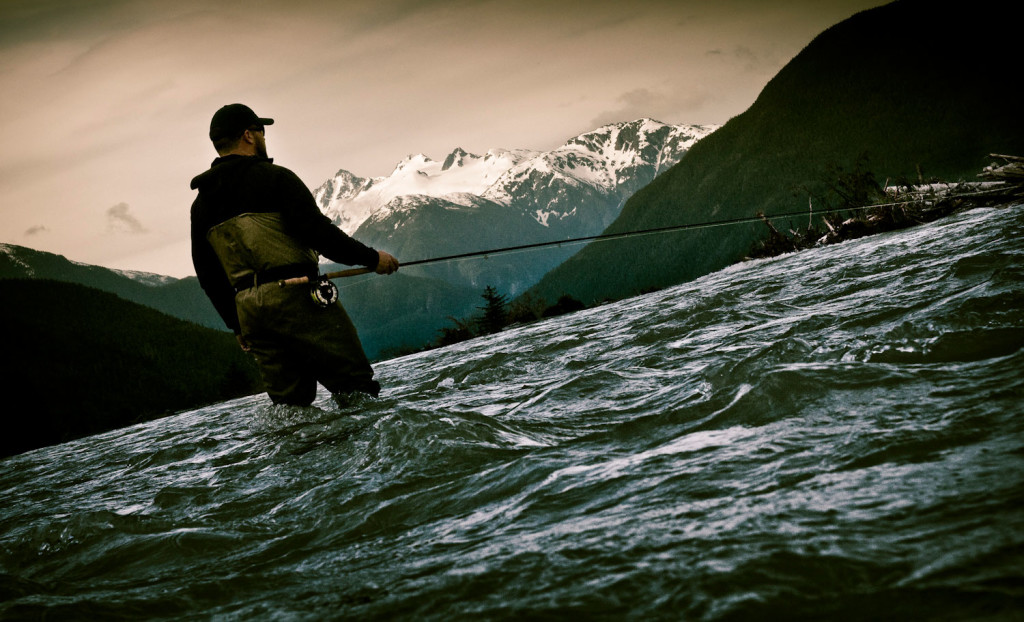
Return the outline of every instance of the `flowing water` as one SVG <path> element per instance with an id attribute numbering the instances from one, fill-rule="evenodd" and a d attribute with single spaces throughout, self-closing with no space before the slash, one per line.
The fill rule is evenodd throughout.
<path id="1" fill-rule="evenodd" d="M 1024 206 L 969 211 L 925 226 L 768 260 L 741 264 L 678 287 L 376 365 L 386 390 L 381 399 L 340 412 L 324 393 L 311 409 L 272 407 L 263 395 L 240 399 L 0 461 L 0 617 L 7 619 L 565 619 L 1021 619 L 1024 605 Z M 7 418 L 32 417 L 27 406 Z"/>

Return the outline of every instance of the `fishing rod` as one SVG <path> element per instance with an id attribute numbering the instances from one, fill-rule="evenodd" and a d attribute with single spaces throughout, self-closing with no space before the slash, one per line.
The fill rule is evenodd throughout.
<path id="1" fill-rule="evenodd" d="M 708 222 L 674 225 L 617 233 L 609 233 L 532 243 L 487 250 L 475 251 L 410 261 L 400 263 L 401 267 L 406 267 L 446 262 L 477 257 L 487 257 L 526 250 L 592 241 L 602 241 L 678 231 L 691 230 L 757 222 L 767 219 L 789 218 L 808 215 L 806 210 L 765 216 L 741 217 Z M 324 274 L 320 278 L 335 279 L 370 273 L 375 269 L 363 267 L 343 270 Z M 824 214 L 867 209 L 875 207 L 882 207 L 903 204 L 902 203 L 878 204 L 858 207 L 836 208 L 816 211 L 817 214 Z M 298 277 L 278 282 L 284 285 L 304 284 L 310 281 L 309 277 Z"/>
<path id="2" fill-rule="evenodd" d="M 772 215 L 759 215 L 747 217 L 740 217 L 715 221 L 674 225 L 615 233 L 609 233 L 518 245 L 494 249 L 468 252 L 417 260 L 401 263 L 401 267 L 432 264 L 479 257 L 489 258 L 490 256 L 541 248 L 586 242 L 604 241 L 671 232 L 702 229 L 809 215 L 816 215 L 812 208 L 810 212 L 803 210 Z M 321 304 L 332 304 L 337 298 L 337 289 L 330 280 L 349 277 L 375 272 L 372 268 L 361 267 L 326 273 L 313 279 L 305 276 L 281 280 L 277 283 L 282 287 L 287 286 L 313 283 L 313 298 Z M 863 210 L 874 208 L 904 205 L 906 201 L 888 203 L 818 210 L 817 215 Z"/>

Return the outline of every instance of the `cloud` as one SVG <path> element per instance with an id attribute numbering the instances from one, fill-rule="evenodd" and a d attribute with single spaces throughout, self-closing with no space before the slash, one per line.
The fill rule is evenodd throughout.
<path id="1" fill-rule="evenodd" d="M 594 126 L 634 120 L 645 117 L 669 123 L 678 122 L 688 113 L 699 110 L 710 99 L 702 89 L 695 88 L 690 93 L 669 93 L 643 88 L 637 88 L 624 93 L 616 99 L 617 107 L 603 112 L 591 121 Z"/>
<path id="2" fill-rule="evenodd" d="M 147 230 L 135 216 L 130 213 L 130 209 L 127 203 L 121 202 L 108 209 L 106 213 L 108 226 L 108 230 L 137 234 L 147 233 Z"/>
<path id="3" fill-rule="evenodd" d="M 704 53 L 706 58 L 733 65 L 747 72 L 756 72 L 767 68 L 774 72 L 783 64 L 774 51 L 767 48 L 759 51 L 747 45 L 737 45 L 728 50 L 717 48 L 708 50 Z"/>
<path id="4" fill-rule="evenodd" d="M 765 59 L 750 47 L 740 45 L 735 47 L 732 54 L 733 58 L 738 61 L 743 68 L 749 71 L 758 71 L 765 63 Z M 774 67 L 775 63 L 774 59 L 768 58 L 768 64 Z"/>
<path id="5" fill-rule="evenodd" d="M 44 233 L 49 231 L 48 228 L 42 225 L 35 225 L 26 230 L 24 233 L 25 236 L 33 236 Z"/>

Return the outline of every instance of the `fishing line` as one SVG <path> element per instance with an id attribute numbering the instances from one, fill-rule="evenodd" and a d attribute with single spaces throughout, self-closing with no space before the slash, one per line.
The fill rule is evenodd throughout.
<path id="1" fill-rule="evenodd" d="M 771 220 L 801 216 L 837 213 L 900 205 L 908 203 L 903 201 L 899 202 L 853 207 L 835 208 L 820 210 L 803 210 L 772 215 L 743 217 L 706 222 L 674 225 L 616 233 L 608 233 L 518 245 L 500 248 L 449 255 L 417 260 L 400 262 L 402 268 L 420 265 L 449 262 L 481 257 L 488 258 L 493 255 L 498 255 L 555 246 L 569 245 L 587 242 L 613 240 L 679 231 L 705 229 L 738 224 L 761 222 L 765 219 Z M 334 278 L 330 275 L 341 273 L 328 273 L 327 277 Z M 346 273 L 355 271 L 341 271 Z"/>
<path id="2" fill-rule="evenodd" d="M 674 225 L 616 233 L 609 233 L 518 245 L 494 249 L 462 253 L 404 262 L 400 264 L 402 268 L 421 265 L 459 261 L 481 257 L 487 258 L 494 256 L 556 246 L 573 245 L 588 242 L 598 242 L 674 232 L 705 229 L 742 224 L 746 224 L 778 219 L 840 213 L 906 205 L 912 201 L 906 200 L 861 206 L 823 209 L 817 210 L 812 209 L 781 213 L 772 215 L 760 215 L 719 220 L 706 222 Z M 374 272 L 366 267 L 329 273 L 323 276 L 330 279 L 359 275 Z M 957 196 L 973 196 L 986 194 L 991 191 L 984 190 L 973 193 L 962 193 Z M 347 287 L 363 282 L 359 281 L 346 286 Z"/>

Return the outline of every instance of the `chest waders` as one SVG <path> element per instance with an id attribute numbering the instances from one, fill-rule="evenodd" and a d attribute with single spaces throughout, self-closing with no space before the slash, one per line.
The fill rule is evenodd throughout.
<path id="1" fill-rule="evenodd" d="M 353 324 L 338 299 L 338 291 L 330 280 L 317 275 L 318 254 L 290 237 L 279 213 L 245 213 L 212 228 L 206 236 L 217 255 L 232 286 L 236 289 L 235 302 L 240 328 L 259 367 L 267 393 L 275 404 L 309 405 L 316 399 L 318 383 L 334 394 L 346 394 L 355 391 L 377 395 L 380 389 Z M 284 282 L 301 277 L 306 284 L 300 288 L 285 287 Z"/>

